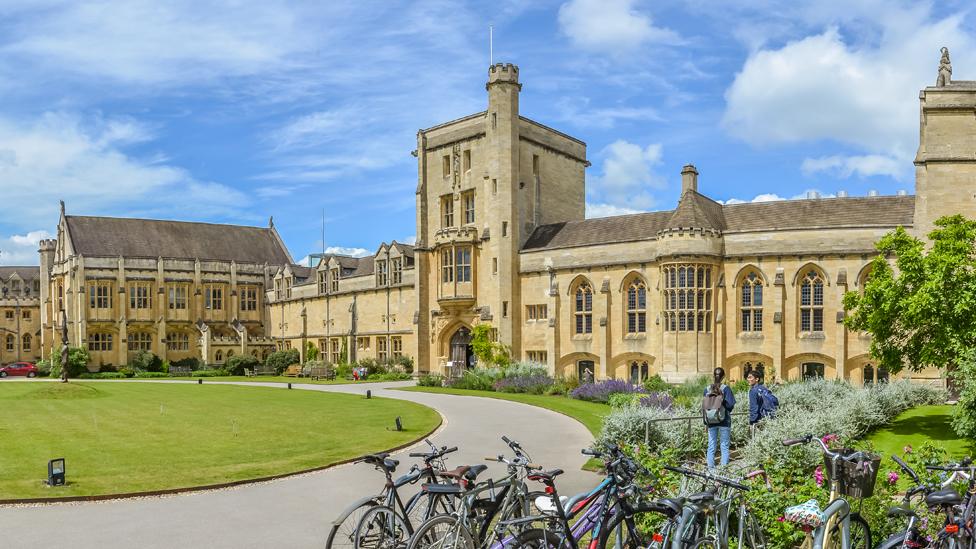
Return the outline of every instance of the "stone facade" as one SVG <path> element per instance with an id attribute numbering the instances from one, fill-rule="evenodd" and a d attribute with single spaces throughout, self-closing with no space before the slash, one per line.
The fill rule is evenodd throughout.
<path id="1" fill-rule="evenodd" d="M 45 356 L 60 346 L 62 309 L 68 322 L 69 345 L 87 347 L 92 358 L 88 368 L 96 372 L 102 365 L 125 365 L 132 354 L 145 349 L 170 362 L 192 357 L 217 367 L 235 354 L 250 354 L 262 358 L 275 349 L 275 342 L 269 335 L 265 290 L 281 265 L 293 262 L 273 227 L 263 228 L 165 221 L 69 216 L 63 206 L 56 239 L 40 242 L 40 267 L 41 337 Z"/>
<path id="2" fill-rule="evenodd" d="M 37 267 L 23 267 L 5 266 L 0 268 L 0 366 L 13 362 L 26 361 L 34 362 L 41 357 L 41 343 L 40 294 L 41 286 L 40 273 Z"/>

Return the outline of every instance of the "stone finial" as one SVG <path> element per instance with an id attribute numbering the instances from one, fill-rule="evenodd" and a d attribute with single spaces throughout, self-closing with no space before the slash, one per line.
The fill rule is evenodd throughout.
<path id="1" fill-rule="evenodd" d="M 65 214 L 65 204 L 64 200 L 59 200 L 60 212 L 61 216 L 64 216 Z"/>
<path id="2" fill-rule="evenodd" d="M 696 168 L 693 164 L 687 164 L 681 169 L 682 189 L 682 194 L 691 191 L 697 192 L 697 184 L 698 172 Z"/>
<path id="3" fill-rule="evenodd" d="M 947 47 L 941 47 L 941 57 L 938 70 L 938 74 L 936 86 L 939 87 L 943 87 L 951 83 L 951 79 L 952 69 L 950 59 L 949 51 Z"/>

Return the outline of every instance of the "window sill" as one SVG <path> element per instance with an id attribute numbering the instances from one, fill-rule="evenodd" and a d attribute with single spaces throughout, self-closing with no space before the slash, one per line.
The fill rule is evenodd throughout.
<path id="1" fill-rule="evenodd" d="M 751 331 L 749 332 L 740 332 L 738 335 L 738 339 L 743 340 L 764 340 L 764 334 L 760 331 Z"/>
<path id="2" fill-rule="evenodd" d="M 822 340 L 826 339 L 825 333 L 822 331 L 817 331 L 815 332 L 802 332 L 798 334 L 798 339 L 809 340 Z"/>
<path id="3" fill-rule="evenodd" d="M 572 336 L 572 340 L 577 341 L 591 341 L 592 339 L 592 334 L 576 334 Z"/>
<path id="4" fill-rule="evenodd" d="M 624 335 L 624 340 L 643 340 L 647 338 L 647 333 L 629 333 Z"/>

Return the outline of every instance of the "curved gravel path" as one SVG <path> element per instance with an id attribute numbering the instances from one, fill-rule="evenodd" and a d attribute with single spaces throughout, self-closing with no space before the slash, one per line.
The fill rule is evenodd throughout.
<path id="1" fill-rule="evenodd" d="M 5 548 L 174 548 L 322 548 L 334 518 L 350 501 L 381 489 L 382 475 L 365 464 L 347 464 L 323 471 L 229 489 L 153 498 L 144 498 L 99 502 L 0 507 L 0 545 Z M 496 399 L 391 390 L 411 382 L 348 385 L 293 384 L 295 388 L 330 392 L 363 393 L 370 388 L 374 395 L 417 402 L 438 410 L 446 420 L 433 439 L 436 444 L 460 446 L 460 451 L 450 456 L 449 466 L 483 462 L 483 456 L 508 452 L 499 437 L 505 434 L 520 441 L 537 463 L 567 471 L 560 479 L 560 492 L 567 495 L 593 487 L 600 478 L 580 469 L 586 460 L 578 451 L 593 440 L 582 424 L 564 415 L 533 406 Z M 320 418 L 324 421 L 346 421 L 355 429 L 354 418 Z M 244 385 L 262 385 L 285 389 L 282 383 L 240 383 Z M 402 464 L 410 464 L 409 449 L 400 451 Z M 494 463 L 490 474 L 499 475 L 502 470 Z"/>

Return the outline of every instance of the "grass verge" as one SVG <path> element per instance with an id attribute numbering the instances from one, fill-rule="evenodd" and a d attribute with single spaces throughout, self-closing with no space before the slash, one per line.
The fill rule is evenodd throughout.
<path id="1" fill-rule="evenodd" d="M 316 468 L 408 443 L 435 429 L 441 416 L 430 408 L 399 400 L 310 391 L 283 391 L 275 388 L 188 384 L 71 382 L 67 383 L 0 383 L 0 406 L 7 418 L 0 426 L 0 499 L 87 496 L 161 490 L 240 481 Z M 48 459 L 66 457 L 67 486 L 56 488 L 44 486 Z M 399 432 L 388 430 L 399 415 L 406 430 Z"/>
<path id="2" fill-rule="evenodd" d="M 952 429 L 950 420 L 955 406 L 947 405 L 934 405 L 932 406 L 921 406 L 907 411 L 898 416 L 892 423 L 873 432 L 867 438 L 882 455 L 889 456 L 893 454 L 902 456 L 904 447 L 910 445 L 917 446 L 920 442 L 928 440 L 943 446 L 952 458 L 961 458 L 967 456 L 976 456 L 976 441 L 960 438 Z"/>

